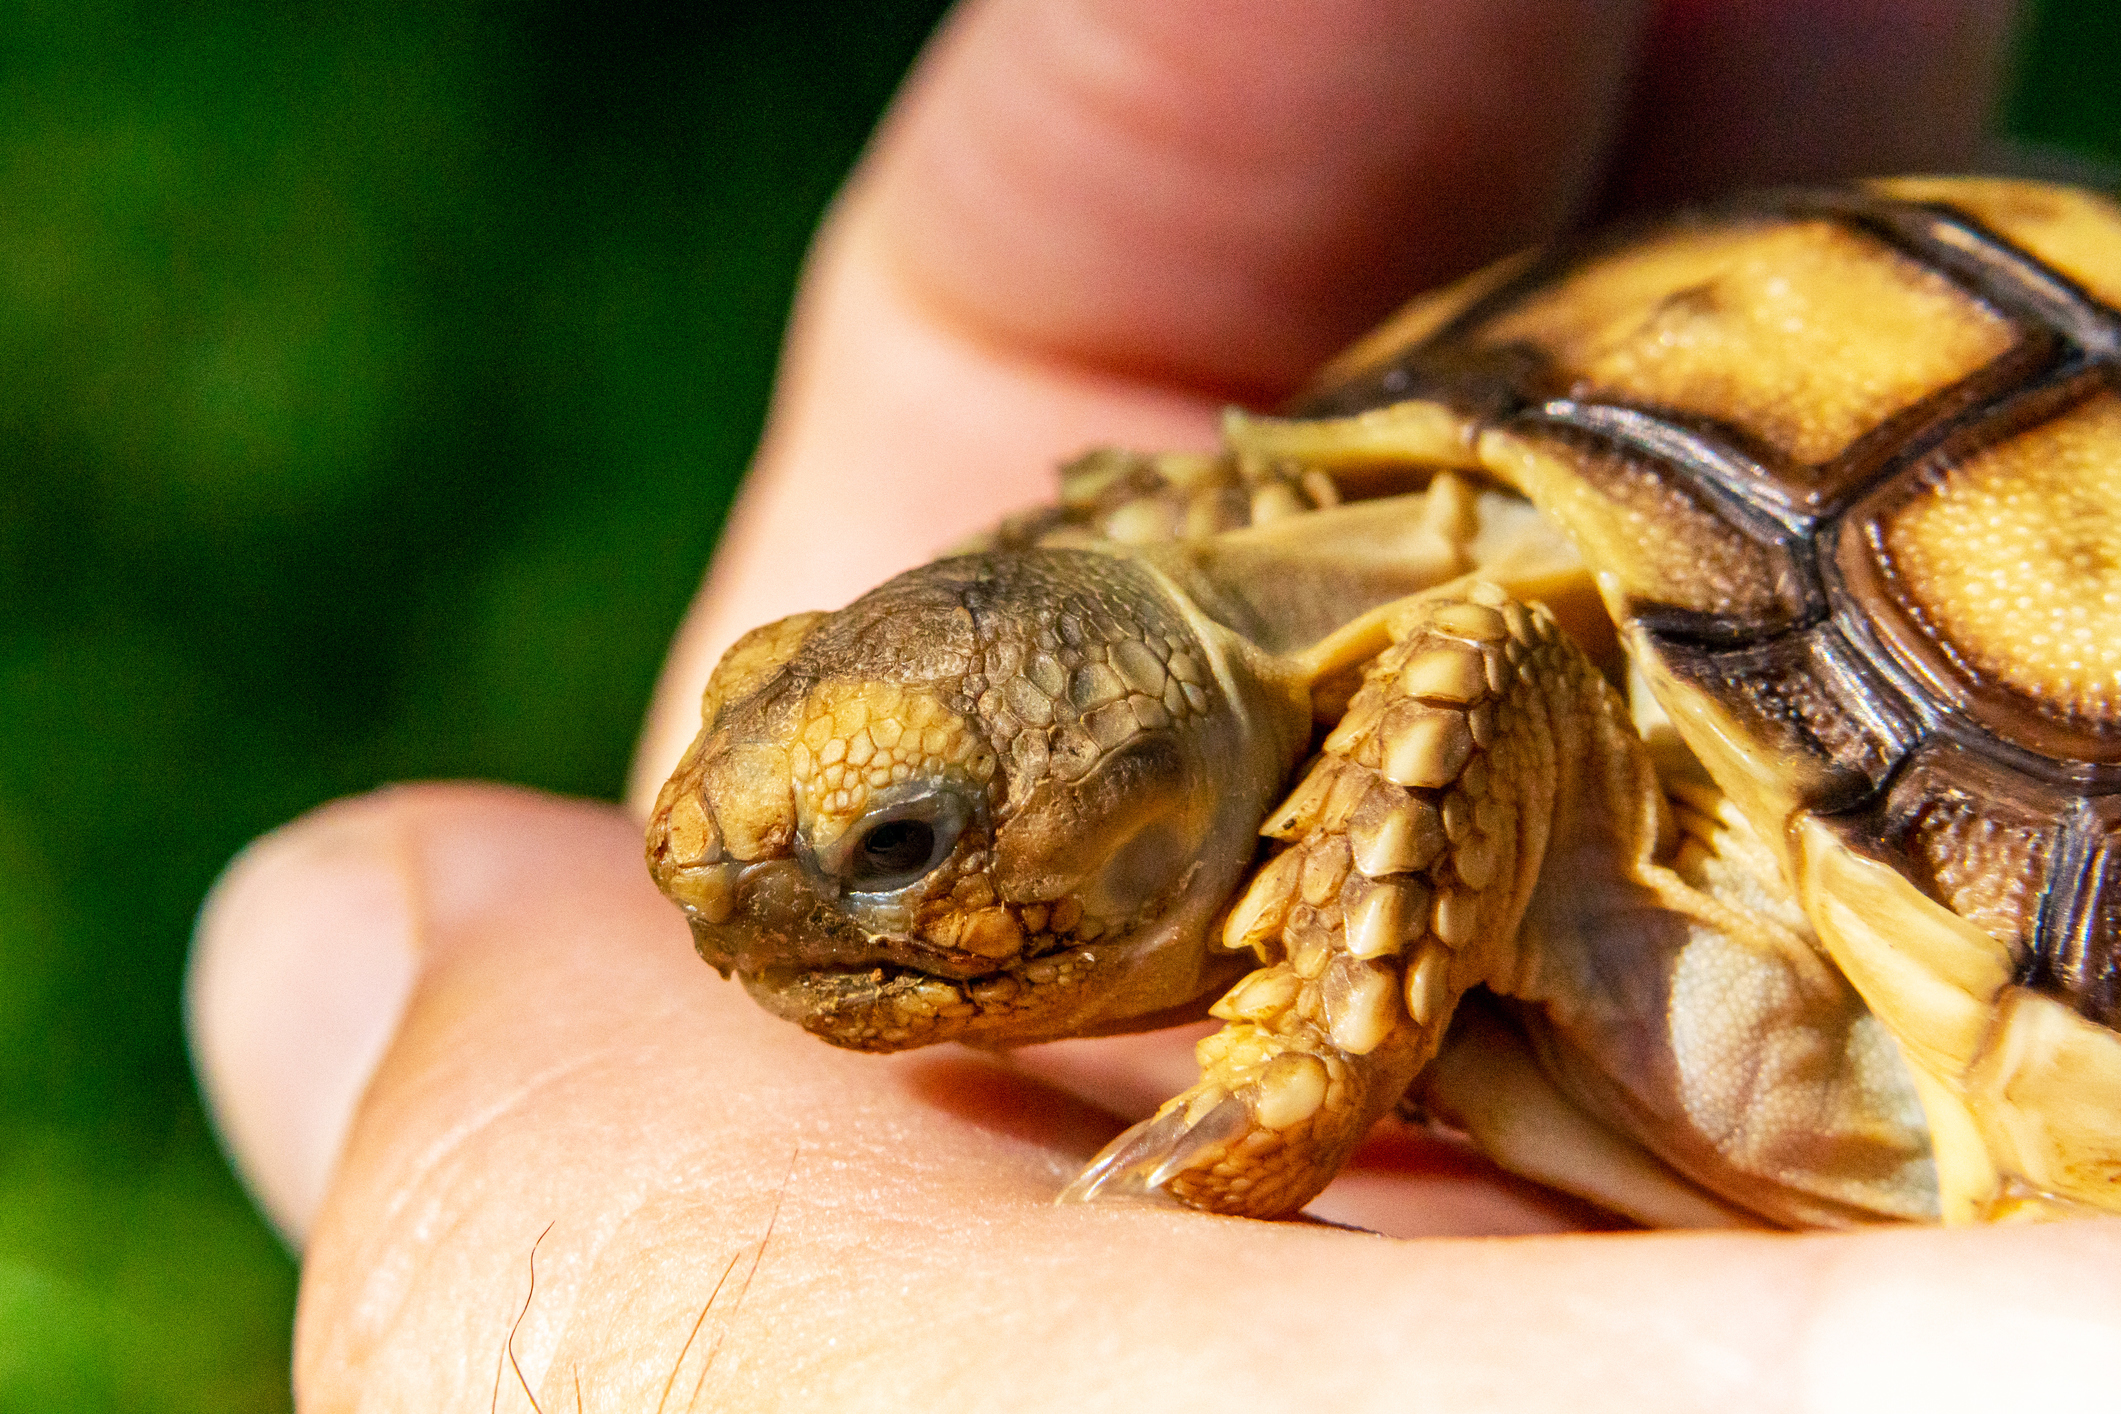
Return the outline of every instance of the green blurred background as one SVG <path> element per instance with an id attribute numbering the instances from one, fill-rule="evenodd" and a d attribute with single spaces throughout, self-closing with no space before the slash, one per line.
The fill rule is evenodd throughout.
<path id="1" fill-rule="evenodd" d="M 295 1269 L 224 1169 L 194 1095 L 179 1026 L 180 975 L 193 911 L 218 869 L 249 838 L 321 801 L 395 778 L 479 775 L 597 796 L 617 795 L 640 707 L 757 433 L 795 268 L 811 227 L 941 7 L 932 0 L 789 0 L 739 15 L 692 6 L 176 4 L 0 0 L 0 1409 L 282 1410 Z M 2019 137 L 2121 161 L 2121 5 L 2055 0 L 2031 17 L 2006 126 Z"/>

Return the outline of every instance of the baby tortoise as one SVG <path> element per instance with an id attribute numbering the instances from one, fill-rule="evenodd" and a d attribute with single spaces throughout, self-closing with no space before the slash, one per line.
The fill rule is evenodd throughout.
<path id="1" fill-rule="evenodd" d="M 1009 523 L 984 548 L 902 575 L 838 613 L 801 615 L 755 631 L 727 654 L 706 691 L 703 731 L 662 793 L 647 838 L 656 881 L 688 913 L 700 953 L 774 1010 L 839 1045 L 882 1051 L 952 1039 L 990 1047 L 1216 1016 L 1197 1084 L 1109 1146 L 1068 1195 L 1157 1192 L 1218 1213 L 1291 1214 L 1328 1182 L 1376 1118 L 1402 1105 L 1460 1129 L 1505 1166 L 1654 1224 L 1969 1222 L 2121 1209 L 2121 313 L 2121 207 L 2073 189 L 1998 180 L 1916 179 L 1752 195 L 1510 260 L 1415 303 L 1329 368 L 1286 418 L 1229 417 L 1220 456 L 1092 455 L 1065 474 L 1062 506 Z"/>

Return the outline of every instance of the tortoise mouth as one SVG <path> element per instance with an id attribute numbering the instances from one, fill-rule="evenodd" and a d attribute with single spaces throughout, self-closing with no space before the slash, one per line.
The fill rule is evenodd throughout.
<path id="1" fill-rule="evenodd" d="M 981 908 L 943 908 L 924 918 L 919 904 L 898 903 L 884 909 L 848 907 L 859 895 L 828 897 L 797 880 L 798 886 L 762 903 L 749 896 L 726 916 L 713 920 L 694 908 L 687 910 L 696 953 L 726 977 L 737 972 L 748 980 L 804 973 L 839 980 L 828 989 L 837 995 L 888 982 L 899 988 L 927 979 L 965 994 L 1007 976 L 1023 974 L 1094 940 L 1109 945 L 1136 930 L 1110 928 L 1071 902 L 991 903 Z M 776 866 L 773 882 L 780 883 L 793 869 Z"/>
<path id="2" fill-rule="evenodd" d="M 856 966 L 808 967 L 779 963 L 736 971 L 751 996 L 769 1011 L 834 1044 L 863 1051 L 890 1052 L 954 1040 L 976 1045 L 1017 1044 L 1073 1033 L 1097 1003 L 1097 981 L 1116 964 L 1116 949 L 1100 946 L 1075 946 L 1039 956 L 1024 958 L 970 977 L 948 976 L 899 961 L 876 960 Z"/>

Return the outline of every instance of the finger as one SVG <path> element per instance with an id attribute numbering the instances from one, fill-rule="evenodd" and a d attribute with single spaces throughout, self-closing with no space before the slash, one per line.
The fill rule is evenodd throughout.
<path id="1" fill-rule="evenodd" d="M 290 1246 L 300 1251 L 336 1162 L 355 1104 L 397 1024 L 415 969 L 414 907 L 403 868 L 390 866 L 399 851 L 390 814 L 351 804 L 326 808 L 255 843 L 231 864 L 206 900 L 197 926 L 186 986 L 187 1030 L 204 1097 L 233 1165 L 263 1212 Z"/>
<path id="2" fill-rule="evenodd" d="M 1270 398 L 1407 293 L 1554 229 L 1595 189 L 1602 144 L 1620 114 L 1637 7 L 1577 0 L 1406 4 L 1364 0 L 1305 6 L 1192 0 L 1158 6 L 997 0 L 964 6 L 926 57 L 812 252 L 766 439 L 722 542 L 713 575 L 673 644 L 635 763 L 628 799 L 642 811 L 695 730 L 699 693 L 719 653 L 745 629 L 791 613 L 839 604 L 1010 511 L 1051 499 L 1055 461 L 1101 443 L 1184 449 L 1210 443 L 1214 410 L 1237 389 Z"/>
<path id="3" fill-rule="evenodd" d="M 395 797 L 423 941 L 423 968 L 402 1031 L 368 1089 L 306 1262 L 298 1335 L 298 1392 L 305 1407 L 546 1407 L 693 1407 L 958 1408 L 1205 1407 L 1238 1400 L 1293 1406 L 1630 1409 L 1873 1409 L 1914 1390 L 1927 1408 L 2023 1407 L 2101 1390 L 2121 1343 L 2121 1233 L 2116 1225 L 1817 1239 L 1649 1237 L 1429 1243 L 1141 1209 L 1054 1209 L 1048 1195 L 1105 1127 L 977 1057 L 880 1059 L 839 1053 L 764 1015 L 692 959 L 678 917 L 644 885 L 633 827 L 610 811 L 513 794 L 460 792 Z"/>
<path id="4" fill-rule="evenodd" d="M 187 1019 L 203 1089 L 230 1157 L 259 1204 L 292 1248 L 303 1245 L 340 1153 L 353 1112 L 403 1013 L 424 950 L 430 889 L 420 876 L 411 823 L 484 801 L 512 808 L 522 797 L 450 787 L 397 789 L 326 807 L 256 843 L 230 866 L 202 909 L 187 987 Z M 1022 1064 L 1132 1120 L 1145 1114 L 1174 1089 L 1177 1067 L 1191 1072 L 1190 1038 L 1146 1037 L 1032 1047 Z M 1558 1222 L 1551 1205 L 1497 1184 L 1504 1207 L 1482 1206 L 1481 1175 L 1448 1172 L 1459 1230 L 1492 1231 Z M 1409 1230 L 1424 1219 L 1397 1212 L 1412 1201 L 1405 1182 L 1388 1188 L 1374 1177 L 1361 1186 L 1366 1221 Z M 1344 1202 L 1336 1214 L 1351 1219 L 1358 1211 Z M 1437 1179 L 1421 1197 L 1436 1199 Z"/>
<path id="5" fill-rule="evenodd" d="M 2016 5 L 2007 0 L 1802 0 L 1765 6 L 1748 0 L 1666 0 L 1653 24 L 1633 123 L 1618 150 L 1625 157 L 1612 192 L 1617 206 L 1655 205 L 1747 185 L 1898 173 L 1959 171 L 1977 163 L 1996 110 Z"/>
<path id="6" fill-rule="evenodd" d="M 1602 181 L 1621 202 L 1676 198 L 1736 183 L 1962 165 L 1972 160 L 1993 101 L 2010 11 L 2000 0 L 1890 0 L 1769 7 L 1677 0 L 1662 10 L 1619 175 L 1601 173 L 1636 58 L 1638 17 L 1632 6 L 1551 3 L 1406 5 L 1346 0 L 1325 7 L 1093 6 L 1007 0 L 966 7 L 923 64 L 814 255 L 769 436 L 704 593 L 673 645 L 628 793 L 641 810 L 695 729 L 693 706 L 716 656 L 748 626 L 842 601 L 1013 508 L 1050 497 L 1052 462 L 1095 442 L 1183 448 L 1206 440 L 1212 405 L 1233 393 L 1266 399 L 1407 294 L 1565 225 Z"/>
<path id="7" fill-rule="evenodd" d="M 634 762 L 627 798 L 641 816 L 699 724 L 699 696 L 716 659 L 744 631 L 795 612 L 839 607 L 893 574 L 934 557 L 952 543 L 994 525 L 1003 515 L 1052 499 L 1056 462 L 1099 443 L 1177 448 L 1210 446 L 1216 404 L 1206 398 L 1138 384 L 1008 350 L 931 319 L 881 267 L 873 221 L 854 199 L 821 232 L 796 310 L 766 439 L 718 546 L 713 570 L 673 641 Z"/>
<path id="8" fill-rule="evenodd" d="M 1290 7 L 1270 0 L 1068 4 L 1024 0 L 968 7 L 917 72 L 875 156 L 872 197 L 893 271 L 940 314 L 1014 345 L 1141 379 L 1256 400 L 1276 397 L 1406 295 L 1554 231 L 1592 194 L 1633 63 L 1639 7 L 1615 3 L 1350 0 Z"/>

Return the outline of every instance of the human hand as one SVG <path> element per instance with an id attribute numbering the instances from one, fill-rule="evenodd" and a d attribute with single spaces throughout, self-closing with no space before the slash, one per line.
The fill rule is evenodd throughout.
<path id="1" fill-rule="evenodd" d="M 202 1072 L 233 1150 L 271 1214 L 307 1247 L 296 1372 L 304 1407 L 548 1408 L 1189 1406 L 1225 1402 L 1511 1408 L 2030 1407 L 2110 1370 L 2121 1347 L 2120 1235 L 2108 1226 L 1801 1238 L 1680 1235 L 1411 1243 L 1148 1209 L 1052 1208 L 1049 1197 L 1106 1136 L 1184 1081 L 1185 1049 L 1155 1038 L 1062 1044 L 1013 1064 L 949 1050 L 884 1059 L 840 1054 L 762 1013 L 692 958 L 682 921 L 647 885 L 631 818 L 491 787 L 420 787 L 328 807 L 266 840 L 232 870 L 203 917 L 192 999 Z M 1608 200 L 1682 195 L 1694 184 L 1966 165 L 1988 109 L 2004 13 L 1984 4 L 1671 5 L 1655 18 L 1607 5 L 1066 5 L 1029 0 L 968 8 L 940 39 L 818 242 L 769 435 L 709 586 L 680 636 L 643 744 L 638 803 L 694 730 L 698 688 L 721 645 L 756 621 L 837 602 L 1049 490 L 1052 461 L 1089 443 L 1203 445 L 1222 400 L 1268 401 L 1401 296 L 1544 234 Z M 1383 1148 L 1328 1209 L 1402 1234 L 1552 1231 L 1575 1219 L 1569 1206 L 1421 1147 Z"/>

